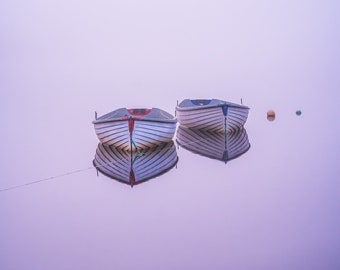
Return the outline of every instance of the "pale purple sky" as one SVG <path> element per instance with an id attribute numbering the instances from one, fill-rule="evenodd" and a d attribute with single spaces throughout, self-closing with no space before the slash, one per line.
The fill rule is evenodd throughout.
<path id="1" fill-rule="evenodd" d="M 176 169 L 132 189 L 102 175 L 98 177 L 93 169 L 8 191 L 0 192 L 0 270 L 28 270 L 109 269 L 122 270 L 145 269 L 169 270 L 184 269 L 290 269 L 340 269 L 339 162 L 340 46 L 340 2 L 334 1 L 135 1 L 39 1 L 5 0 L 0 2 L 0 110 L 2 116 L 1 149 L 0 154 L 2 174 L 0 189 L 91 167 L 98 141 L 91 123 L 95 110 L 101 115 L 119 107 L 147 106 L 159 107 L 173 113 L 177 101 L 186 98 L 218 98 L 234 102 L 244 101 L 251 109 L 246 128 L 252 148 L 246 154 L 226 164 L 195 155 L 182 148 L 178 149 L 179 162 Z M 274 109 L 278 115 L 273 123 L 265 118 L 267 109 Z M 300 118 L 295 115 L 295 109 L 303 110 Z"/>

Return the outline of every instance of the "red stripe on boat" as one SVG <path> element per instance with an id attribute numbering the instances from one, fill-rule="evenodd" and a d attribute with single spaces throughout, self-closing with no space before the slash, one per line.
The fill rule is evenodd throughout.
<path id="1" fill-rule="evenodd" d="M 130 115 L 137 116 L 144 116 L 150 113 L 151 111 L 151 109 L 127 109 L 127 110 Z"/>
<path id="2" fill-rule="evenodd" d="M 134 128 L 134 120 L 131 116 L 128 121 L 129 132 L 132 133 Z"/>

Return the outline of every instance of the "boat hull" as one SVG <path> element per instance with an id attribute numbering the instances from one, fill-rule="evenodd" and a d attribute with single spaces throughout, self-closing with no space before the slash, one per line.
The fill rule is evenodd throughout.
<path id="1" fill-rule="evenodd" d="M 153 147 L 161 143 L 170 142 L 172 139 L 176 130 L 177 119 L 168 113 L 158 108 L 146 109 L 131 109 L 121 108 L 100 117 L 93 122 L 96 134 L 101 143 L 105 145 L 112 145 L 126 151 L 133 151 Z"/>
<path id="2" fill-rule="evenodd" d="M 234 132 L 240 128 L 243 127 L 247 120 L 249 111 L 249 108 L 245 106 L 226 102 L 225 101 L 215 100 L 207 105 L 191 105 L 190 100 L 186 100 L 176 107 L 176 116 L 178 120 L 179 124 L 189 128 L 200 129 L 204 129 L 214 131 L 223 132 L 225 131 L 229 133 Z"/>
<path id="3" fill-rule="evenodd" d="M 126 120 L 119 121 L 112 121 L 101 123 L 95 123 L 94 125 L 97 136 L 101 143 L 107 145 L 112 145 L 118 148 L 120 148 L 126 151 L 131 151 L 153 147 L 161 143 L 165 143 L 171 141 L 174 135 L 176 128 L 176 123 L 157 122 L 153 121 L 134 120 L 134 128 L 130 135 L 129 126 L 129 122 Z"/>

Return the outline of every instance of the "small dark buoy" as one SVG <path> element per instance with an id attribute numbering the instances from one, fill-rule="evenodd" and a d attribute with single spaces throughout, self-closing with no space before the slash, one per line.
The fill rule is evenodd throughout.
<path id="1" fill-rule="evenodd" d="M 301 110 L 296 110 L 296 115 L 299 116 L 302 114 Z"/>
<path id="2" fill-rule="evenodd" d="M 267 120 L 270 121 L 274 121 L 275 119 L 275 115 L 276 117 L 275 112 L 274 110 L 268 110 L 267 113 Z"/>

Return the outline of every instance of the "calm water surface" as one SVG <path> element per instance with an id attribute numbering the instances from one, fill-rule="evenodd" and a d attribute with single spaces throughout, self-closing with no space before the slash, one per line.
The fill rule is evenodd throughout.
<path id="1" fill-rule="evenodd" d="M 20 0 L 1 5 L 1 26 L 0 105 L 2 131 L 0 145 L 1 172 L 0 189 L 21 185 L 22 187 L 0 192 L 0 269 L 9 270 L 115 269 L 119 270 L 144 269 L 339 269 L 340 231 L 339 201 L 340 195 L 339 170 L 339 85 L 339 48 L 335 45 L 339 35 L 338 6 L 331 1 L 317 1 L 309 7 L 292 1 L 285 6 L 262 2 L 250 9 L 240 4 L 168 4 L 164 6 L 154 3 L 105 3 L 94 7 L 91 3 L 68 3 L 67 7 L 52 0 L 51 4 L 35 1 L 29 5 Z M 176 102 L 186 98 L 218 98 L 243 103 L 251 108 L 248 120 L 245 126 L 251 147 L 243 155 L 226 163 L 195 154 L 175 144 L 178 157 L 178 165 L 165 174 L 132 188 L 96 172 L 92 164 L 98 143 L 92 123 L 95 110 L 101 115 L 119 107 L 154 106 L 174 113 Z M 265 118 L 268 109 L 276 110 L 276 121 L 270 122 Z M 301 109 L 303 115 L 295 116 L 296 109 Z M 30 185 L 23 184 L 44 180 Z"/>
<path id="2" fill-rule="evenodd" d="M 337 253 L 339 247 L 338 182 L 339 170 L 336 163 L 335 136 L 326 137 L 324 132 L 316 131 L 314 119 L 319 116 L 312 110 L 304 110 L 302 116 L 297 117 L 292 110 L 281 112 L 274 122 L 267 122 L 264 111 L 253 106 L 246 127 L 251 148 L 240 157 L 226 163 L 192 153 L 181 147 L 177 148 L 178 161 L 177 166 L 165 174 L 132 188 L 96 172 L 92 163 L 98 143 L 91 122 L 92 113 L 85 108 L 71 108 L 69 101 L 76 102 L 77 97 L 67 95 L 67 102 L 56 103 L 56 109 L 49 109 L 48 115 L 41 113 L 35 115 L 29 110 L 22 113 L 20 124 L 14 122 L 6 123 L 12 132 L 2 144 L 3 177 L 1 181 L 2 188 L 69 173 L 71 174 L 0 193 L 1 207 L 1 245 L 3 269 L 70 269 L 80 267 L 87 269 L 98 267 L 104 269 L 180 269 L 184 267 L 194 269 L 223 268 L 227 266 L 243 269 L 256 265 L 258 270 L 263 266 L 281 269 L 307 267 L 318 269 L 339 263 Z"/>

